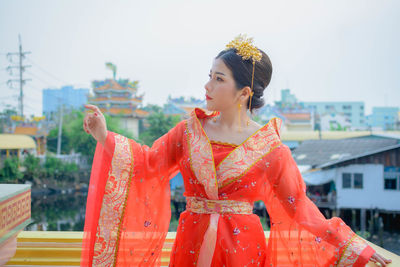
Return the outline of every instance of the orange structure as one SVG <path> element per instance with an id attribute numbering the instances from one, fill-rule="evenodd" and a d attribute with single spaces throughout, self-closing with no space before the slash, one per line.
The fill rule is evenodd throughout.
<path id="1" fill-rule="evenodd" d="M 122 116 L 122 127 L 130 131 L 135 135 L 138 136 L 139 132 L 139 121 L 142 119 L 147 117 L 149 113 L 141 108 L 143 98 L 144 94 L 137 95 L 138 85 L 138 81 L 129 81 L 129 79 L 121 79 L 117 80 L 113 79 L 108 79 L 104 80 L 96 80 L 92 82 L 93 92 L 95 94 L 89 97 L 89 102 L 99 107 L 102 112 L 114 116 L 118 115 Z"/>

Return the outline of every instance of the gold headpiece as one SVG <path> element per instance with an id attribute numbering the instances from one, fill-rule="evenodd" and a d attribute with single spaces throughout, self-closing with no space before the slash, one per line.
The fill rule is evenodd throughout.
<path id="1" fill-rule="evenodd" d="M 261 52 L 252 44 L 253 40 L 253 38 L 247 38 L 246 35 L 239 34 L 236 38 L 226 45 L 226 49 L 224 50 L 227 50 L 231 48 L 235 48 L 237 50 L 237 54 L 241 56 L 242 56 L 243 60 L 246 60 L 252 58 L 253 63 L 256 61 L 260 61 L 262 57 L 262 56 Z"/>
<path id="2" fill-rule="evenodd" d="M 252 60 L 253 65 L 253 69 L 251 85 L 251 89 L 250 102 L 249 108 L 251 111 L 251 100 L 254 93 L 253 90 L 253 83 L 254 77 L 255 63 L 256 61 L 260 61 L 262 58 L 262 54 L 257 47 L 256 47 L 252 44 L 253 40 L 253 38 L 247 38 L 246 35 L 239 34 L 239 35 L 226 45 L 226 49 L 224 50 L 227 50 L 231 48 L 235 48 L 237 50 L 236 54 L 242 57 L 243 60 L 247 60 L 251 58 Z"/>

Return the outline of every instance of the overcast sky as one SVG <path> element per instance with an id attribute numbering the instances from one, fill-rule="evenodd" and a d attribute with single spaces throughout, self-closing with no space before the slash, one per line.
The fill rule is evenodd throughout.
<path id="1" fill-rule="evenodd" d="M 213 59 L 226 44 L 241 32 L 254 38 L 254 44 L 269 55 L 273 65 L 272 79 L 264 94 L 268 104 L 280 100 L 280 89 L 289 88 L 300 101 L 364 101 L 368 115 L 374 106 L 400 106 L 400 1 L 392 0 L 362 1 L 358 0 L 314 1 L 234 1 L 190 0 L 148 1 L 71 1 L 52 0 L 44 1 L 0 0 L 0 111 L 7 103 L 17 105 L 18 89 L 10 89 L 5 82 L 12 78 L 5 69 L 10 64 L 4 54 L 18 51 L 18 34 L 21 34 L 23 49 L 31 52 L 24 64 L 33 66 L 24 73 L 24 77 L 32 79 L 25 87 L 25 114 L 42 115 L 42 89 L 73 85 L 77 88 L 90 88 L 92 80 L 111 78 L 113 73 L 105 67 L 105 62 L 109 61 L 117 65 L 117 78 L 127 78 L 140 81 L 139 94 L 145 93 L 144 104 L 164 104 L 168 95 L 204 98 L 204 88 Z"/>

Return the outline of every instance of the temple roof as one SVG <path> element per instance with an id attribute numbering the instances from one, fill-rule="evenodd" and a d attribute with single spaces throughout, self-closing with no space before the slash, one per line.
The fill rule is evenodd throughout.
<path id="1" fill-rule="evenodd" d="M 137 89 L 138 81 L 129 81 L 129 79 L 121 79 L 117 80 L 111 79 L 108 79 L 104 80 L 95 80 L 92 82 L 93 90 L 97 91 L 98 90 L 106 90 L 110 89 L 119 90 L 127 90 L 136 91 Z"/>
<path id="2" fill-rule="evenodd" d="M 140 117 L 145 117 L 150 114 L 146 111 L 141 109 L 121 108 L 109 108 L 108 110 L 105 108 L 101 108 L 100 106 L 100 110 L 104 113 L 107 113 L 115 115 L 121 114 L 124 115 L 130 115 Z"/>

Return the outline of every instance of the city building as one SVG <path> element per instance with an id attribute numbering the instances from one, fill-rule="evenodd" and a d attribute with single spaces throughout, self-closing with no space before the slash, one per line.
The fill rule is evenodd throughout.
<path id="1" fill-rule="evenodd" d="M 302 106 L 312 109 L 316 114 L 317 121 L 321 119 L 320 118 L 326 114 L 330 114 L 331 118 L 338 118 L 336 119 L 331 119 L 333 124 L 339 125 L 342 120 L 340 116 L 336 115 L 341 115 L 348 119 L 341 123 L 347 126 L 347 121 L 351 126 L 351 130 L 366 130 L 367 126 L 365 118 L 364 102 L 349 102 L 345 101 L 327 102 L 321 102 L 301 102 Z M 330 130 L 330 123 L 327 125 L 320 125 L 328 128 L 321 128 L 321 130 Z"/>
<path id="2" fill-rule="evenodd" d="M 290 89 L 282 89 L 281 92 L 281 101 L 275 101 L 275 105 L 271 106 L 267 104 L 260 108 L 256 113 L 258 115 L 262 122 L 267 122 L 274 117 L 278 117 L 282 119 L 283 124 L 282 129 L 289 131 L 310 131 L 314 130 L 315 126 L 315 115 L 313 110 L 309 108 L 304 107 L 297 99 L 294 95 L 290 93 Z"/>
<path id="3" fill-rule="evenodd" d="M 292 153 L 304 180 L 307 185 L 307 191 L 310 198 L 315 202 L 317 206 L 328 214 L 351 219 L 352 213 L 356 214 L 360 229 L 366 230 L 367 221 L 377 212 L 383 217 L 383 221 L 387 229 L 399 228 L 400 216 L 400 172 L 400 136 L 394 137 L 374 136 L 368 136 L 336 140 L 307 140 L 301 143 Z"/>
<path id="4" fill-rule="evenodd" d="M 372 110 L 372 114 L 366 116 L 367 120 L 367 124 L 371 129 L 392 130 L 398 130 L 400 129 L 399 125 L 400 121 L 400 111 L 399 107 L 373 107 Z"/>
<path id="5" fill-rule="evenodd" d="M 181 116 L 182 120 L 189 117 L 192 110 L 196 107 L 206 108 L 206 100 L 198 99 L 191 97 L 188 99 L 182 96 L 177 98 L 172 98 L 169 94 L 167 101 L 168 102 L 164 105 L 163 110 L 164 114 L 169 115 L 177 115 Z"/>
<path id="6" fill-rule="evenodd" d="M 87 103 L 89 93 L 89 89 L 81 88 L 75 88 L 72 86 L 64 86 L 59 89 L 44 89 L 42 94 L 43 98 L 43 106 L 42 110 L 45 117 L 46 115 L 47 120 L 56 120 L 56 115 L 59 111 L 62 104 L 66 113 L 70 109 L 82 109 L 83 105 Z"/>

